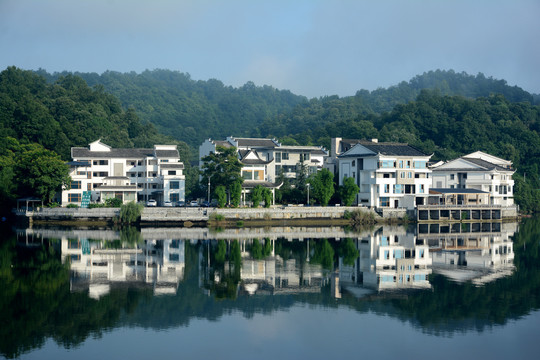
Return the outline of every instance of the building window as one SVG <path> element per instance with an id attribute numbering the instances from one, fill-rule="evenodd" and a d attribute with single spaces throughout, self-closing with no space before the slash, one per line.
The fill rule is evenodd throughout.
<path id="1" fill-rule="evenodd" d="M 282 153 L 282 159 L 285 160 L 289 160 L 289 153 L 283 152 Z"/>
<path id="2" fill-rule="evenodd" d="M 379 168 L 395 168 L 396 163 L 395 161 L 387 160 L 382 160 L 384 161 L 379 161 Z"/>
<path id="3" fill-rule="evenodd" d="M 408 178 L 411 179 L 412 177 L 412 172 L 408 172 Z"/>
<path id="4" fill-rule="evenodd" d="M 93 165 L 108 165 L 108 160 L 94 160 L 93 163 Z"/>
<path id="5" fill-rule="evenodd" d="M 394 193 L 397 194 L 402 194 L 403 192 L 403 185 L 400 184 L 392 186 L 394 187 Z"/>
<path id="6" fill-rule="evenodd" d="M 454 174 L 450 174 L 450 180 L 454 180 L 455 179 L 455 175 Z"/>
<path id="7" fill-rule="evenodd" d="M 383 184 L 384 189 L 383 192 L 385 193 L 389 193 L 390 191 L 390 185 L 388 184 Z"/>
<path id="8" fill-rule="evenodd" d="M 177 193 L 172 193 L 174 194 L 170 194 L 170 201 L 173 202 L 178 202 L 179 200 L 179 194 Z"/>
<path id="9" fill-rule="evenodd" d="M 275 155 L 275 161 L 276 163 L 280 163 L 281 161 L 281 152 L 276 152 Z"/>
<path id="10" fill-rule="evenodd" d="M 404 163 L 403 160 L 400 160 L 399 163 L 399 168 L 403 168 Z"/>
<path id="11" fill-rule="evenodd" d="M 169 170 L 168 173 L 168 175 L 176 175 L 176 171 L 174 170 Z"/>
<path id="12" fill-rule="evenodd" d="M 300 158 L 301 162 L 303 158 L 303 161 L 308 161 L 310 158 L 310 153 L 302 153 L 304 154 L 300 154 Z M 354 167 L 354 164 L 353 165 Z"/>
<path id="13" fill-rule="evenodd" d="M 424 161 L 414 161 L 413 166 L 414 164 L 414 168 L 418 169 L 422 169 L 426 168 L 426 162 Z"/>
<path id="14" fill-rule="evenodd" d="M 252 172 L 250 171 L 242 171 L 242 178 L 245 180 L 252 180 Z"/>
<path id="15" fill-rule="evenodd" d="M 108 172 L 93 172 L 93 177 L 106 177 L 108 176 Z"/>
<path id="16" fill-rule="evenodd" d="M 352 167 L 355 167 L 356 166 L 355 161 L 354 159 L 352 162 Z"/>
<path id="17" fill-rule="evenodd" d="M 406 168 L 411 168 L 411 162 L 409 159 L 406 163 Z"/>
<path id="18" fill-rule="evenodd" d="M 72 181 L 71 184 L 71 189 L 81 189 L 81 181 Z"/>
<path id="19" fill-rule="evenodd" d="M 171 181 L 170 184 L 170 189 L 179 189 L 180 187 L 180 182 L 178 181 Z"/>
<path id="20" fill-rule="evenodd" d="M 425 185 L 424 184 L 420 184 L 419 189 L 419 193 L 423 194 L 425 191 L 425 187 L 424 187 Z"/>
<path id="21" fill-rule="evenodd" d="M 81 202 L 81 195 L 80 193 L 78 194 L 68 194 L 68 202 Z"/>
<path id="22" fill-rule="evenodd" d="M 380 206 L 383 207 L 389 207 L 390 203 L 390 198 L 388 197 L 381 197 L 380 200 Z"/>

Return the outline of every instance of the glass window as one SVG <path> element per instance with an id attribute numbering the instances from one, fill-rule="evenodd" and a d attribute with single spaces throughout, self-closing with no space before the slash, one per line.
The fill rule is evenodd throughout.
<path id="1" fill-rule="evenodd" d="M 176 175 L 176 171 L 174 170 L 169 170 L 168 173 L 168 175 Z"/>
<path id="2" fill-rule="evenodd" d="M 250 171 L 242 171 L 242 176 L 244 180 L 252 180 L 252 172 Z"/>
<path id="3" fill-rule="evenodd" d="M 389 197 L 381 197 L 380 200 L 380 206 L 383 207 L 388 207 L 390 202 Z"/>
<path id="4" fill-rule="evenodd" d="M 72 181 L 71 184 L 71 189 L 81 189 L 81 181 Z"/>
<path id="5" fill-rule="evenodd" d="M 81 202 L 81 194 L 68 194 L 68 202 Z"/>
<path id="6" fill-rule="evenodd" d="M 170 184 L 170 189 L 179 189 L 180 187 L 180 182 L 178 181 L 171 181 Z"/>
<path id="7" fill-rule="evenodd" d="M 276 152 L 275 155 L 275 161 L 276 163 L 280 163 L 281 161 L 281 152 Z"/>
<path id="8" fill-rule="evenodd" d="M 285 160 L 289 160 L 289 153 L 283 152 L 282 153 L 282 159 Z"/>

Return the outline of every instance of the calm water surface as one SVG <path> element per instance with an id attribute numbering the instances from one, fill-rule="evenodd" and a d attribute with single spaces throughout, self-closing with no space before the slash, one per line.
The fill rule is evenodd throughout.
<path id="1" fill-rule="evenodd" d="M 312 358 L 316 359 L 344 357 L 411 358 L 536 358 L 540 325 L 539 299 L 540 291 L 540 218 L 532 218 L 520 224 L 508 223 L 398 227 L 379 227 L 357 231 L 334 228 L 271 228 L 222 230 L 158 228 L 128 229 L 2 229 L 3 239 L 0 243 L 0 300 L 1 316 L 0 357 L 25 359 L 168 358 Z"/>

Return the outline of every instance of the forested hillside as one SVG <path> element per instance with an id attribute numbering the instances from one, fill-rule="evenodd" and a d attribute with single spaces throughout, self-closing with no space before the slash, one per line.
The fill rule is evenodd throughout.
<path id="1" fill-rule="evenodd" d="M 100 85 L 119 98 L 125 109 L 133 108 L 143 121 L 151 122 L 163 133 L 183 141 L 196 148 L 207 138 L 223 138 L 227 136 L 258 136 L 256 129 L 263 120 L 275 118 L 278 114 L 290 112 L 296 105 L 308 101 L 305 97 L 295 95 L 288 91 L 281 91 L 269 86 L 256 87 L 251 81 L 239 88 L 225 86 L 220 80 L 196 81 L 191 79 L 189 74 L 166 70 L 144 71 L 142 74 L 130 73 L 106 72 L 101 75 L 93 73 L 74 73 L 87 81 L 90 86 Z M 53 81 L 60 76 L 70 75 L 67 73 L 50 75 L 42 71 L 38 73 Z"/>
<path id="2" fill-rule="evenodd" d="M 160 132 L 168 134 L 196 148 L 207 138 L 223 138 L 230 135 L 239 136 L 285 137 L 291 135 L 301 143 L 313 143 L 319 140 L 318 134 L 297 135 L 318 126 L 362 117 L 369 120 L 369 115 L 378 114 L 391 111 L 397 104 L 405 104 L 416 99 L 422 89 L 437 89 L 441 95 L 459 95 L 470 98 L 487 97 L 492 94 L 501 94 L 511 102 L 535 102 L 534 96 L 516 86 L 508 86 L 505 80 L 498 80 L 479 74 L 475 76 L 451 71 L 431 71 L 415 77 L 408 82 L 404 81 L 397 85 L 372 91 L 360 90 L 352 97 L 327 96 L 309 100 L 285 90 L 278 90 L 268 86 L 256 86 L 250 82 L 239 88 L 225 86 L 220 80 L 193 81 L 188 74 L 167 70 L 152 70 L 140 74 L 134 73 L 105 72 L 101 75 L 94 73 L 74 73 L 87 81 L 90 86 L 100 85 L 119 98 L 124 108 L 133 108 L 142 120 L 155 124 Z M 44 71 L 38 71 L 51 82 L 70 73 L 56 73 L 51 75 Z"/>
<path id="3" fill-rule="evenodd" d="M 0 73 L 0 195 L 1 207 L 14 198 L 22 196 L 39 196 L 45 199 L 49 198 L 58 184 L 64 180 L 61 175 L 63 162 L 70 160 L 70 149 L 74 146 L 86 146 L 91 142 L 101 138 L 103 142 L 114 147 L 151 147 L 157 143 L 178 143 L 182 158 L 190 158 L 189 148 L 186 144 L 160 134 L 151 123 L 142 124 L 134 110 L 124 110 L 116 97 L 106 92 L 101 85 L 91 89 L 82 78 L 71 75 L 62 76 L 53 84 L 48 84 L 45 78 L 32 72 L 10 67 Z M 59 177 L 54 182 L 50 177 Z"/>
<path id="4" fill-rule="evenodd" d="M 538 160 L 540 156 L 540 109 L 532 95 L 517 87 L 508 86 L 505 81 L 450 71 L 429 72 L 390 88 L 371 91 L 360 90 L 355 96 L 341 98 L 335 95 L 311 100 L 267 86 L 259 87 L 249 83 L 240 88 L 227 87 L 218 80 L 194 81 L 186 74 L 165 70 L 147 71 L 141 74 L 131 73 L 78 74 L 86 79 L 68 73 L 51 75 L 41 70 L 38 74 L 11 67 L 0 73 L 0 137 L 13 137 L 22 144 L 36 143 L 68 159 L 70 146 L 83 146 L 98 138 L 115 147 L 146 147 L 158 143 L 174 143 L 162 133 L 174 137 L 180 146 L 182 159 L 187 163 L 205 137 L 220 139 L 228 135 L 275 137 L 285 144 L 322 145 L 329 147 L 330 137 L 365 138 L 378 138 L 382 141 L 407 142 L 435 155 L 434 160 L 446 160 L 478 149 L 513 161 L 519 173 L 515 175 L 518 193 L 515 198 L 527 209 L 540 209 Z M 196 188 L 196 174 L 189 172 L 188 192 Z"/>

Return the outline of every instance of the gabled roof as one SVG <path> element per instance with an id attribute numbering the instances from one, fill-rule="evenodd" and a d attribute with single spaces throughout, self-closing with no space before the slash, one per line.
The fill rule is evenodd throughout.
<path id="1" fill-rule="evenodd" d="M 92 151 L 88 148 L 77 147 L 73 147 L 71 150 L 72 158 L 78 159 L 83 158 L 134 158 L 134 159 L 147 157 L 151 157 L 154 153 L 154 149 L 143 149 L 139 148 L 135 149 L 127 149 L 123 148 L 117 149 L 112 149 L 109 151 Z"/>
<path id="2" fill-rule="evenodd" d="M 275 141 L 271 139 L 259 138 L 233 138 L 237 143 L 239 147 L 269 147 L 271 148 L 278 147 L 278 145 Z"/>
<path id="3" fill-rule="evenodd" d="M 409 145 L 404 143 L 382 142 L 358 141 L 351 149 L 340 155 L 337 157 L 343 157 L 374 156 L 378 154 L 389 156 L 401 156 L 422 157 L 431 156 Z"/>
<path id="4" fill-rule="evenodd" d="M 513 172 L 512 169 L 505 168 L 500 166 L 478 158 L 472 158 L 462 157 L 447 162 L 443 164 L 436 167 L 432 168 L 432 171 L 437 172 L 465 171 L 474 172 L 499 171 L 500 172 Z"/>
<path id="5" fill-rule="evenodd" d="M 155 155 L 159 158 L 179 158 L 179 154 L 178 150 L 157 150 L 145 148 L 112 148 L 108 151 L 92 151 L 88 148 L 84 147 L 73 147 L 71 150 L 71 155 L 73 159 L 88 158 L 128 158 L 139 159 L 147 157 L 152 157 Z"/>
<path id="6" fill-rule="evenodd" d="M 270 163 L 272 160 L 268 161 L 262 160 L 256 150 L 239 150 L 238 153 L 239 157 L 239 161 L 243 164 L 248 165 L 254 165 L 261 164 L 261 165 Z"/>

